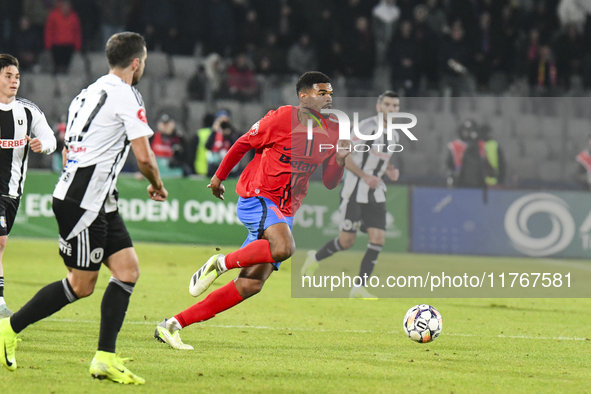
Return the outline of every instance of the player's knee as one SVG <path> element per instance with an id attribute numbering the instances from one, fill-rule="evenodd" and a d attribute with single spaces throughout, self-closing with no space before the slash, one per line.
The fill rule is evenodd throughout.
<path id="1" fill-rule="evenodd" d="M 73 285 L 72 286 L 72 290 L 73 288 L 74 292 L 78 298 L 84 298 L 89 296 L 93 293 L 95 285 L 95 283 L 77 283 Z"/>
<path id="2" fill-rule="evenodd" d="M 286 243 L 284 244 L 278 245 L 273 248 L 272 249 L 271 253 L 274 261 L 276 262 L 280 262 L 284 261 L 288 259 L 292 256 L 295 251 L 295 245 Z"/>
<path id="3" fill-rule="evenodd" d="M 248 279 L 239 284 L 240 286 L 238 289 L 241 296 L 245 299 L 253 296 L 259 293 L 262 289 L 264 285 L 264 281 L 258 280 Z"/>
<path id="4" fill-rule="evenodd" d="M 343 250 L 345 250 L 349 249 L 354 245 L 355 239 L 356 238 L 347 238 L 343 240 L 339 240 L 339 243 Z"/>

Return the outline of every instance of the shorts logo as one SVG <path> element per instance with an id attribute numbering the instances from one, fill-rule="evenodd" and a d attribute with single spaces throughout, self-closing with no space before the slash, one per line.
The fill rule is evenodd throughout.
<path id="1" fill-rule="evenodd" d="M 60 236 L 59 239 L 59 248 L 61 253 L 63 253 L 63 254 L 71 257 L 72 255 L 72 247 L 70 243 L 65 240 Z"/>
<path id="2" fill-rule="evenodd" d="M 142 108 L 138 110 L 137 115 L 138 119 L 145 123 L 148 123 L 145 110 Z"/>
<path id="3" fill-rule="evenodd" d="M 0 216 L 0 225 L 2 228 L 6 228 L 6 221 L 5 216 Z"/>
<path id="4" fill-rule="evenodd" d="M 90 254 L 90 261 L 93 263 L 97 264 L 102 262 L 104 253 L 104 249 L 102 248 L 95 248 Z"/>

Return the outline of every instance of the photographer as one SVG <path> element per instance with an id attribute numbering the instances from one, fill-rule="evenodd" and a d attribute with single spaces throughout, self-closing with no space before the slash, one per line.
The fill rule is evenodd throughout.
<path id="1" fill-rule="evenodd" d="M 175 120 L 167 114 L 163 114 L 157 122 L 157 129 L 150 141 L 152 149 L 156 157 L 162 172 L 167 176 L 177 176 L 181 175 L 186 176 L 190 174 L 191 170 L 187 164 L 185 159 L 186 153 L 185 147 L 186 145 L 181 131 L 177 127 Z"/>
<path id="2" fill-rule="evenodd" d="M 458 129 L 459 138 L 449 143 L 448 144 L 448 154 L 446 164 L 448 179 L 448 186 L 463 187 L 480 188 L 485 186 L 485 177 L 488 172 L 488 163 L 486 153 L 484 146 L 485 142 L 480 139 L 478 125 L 472 120 L 465 120 Z"/>
<path id="3" fill-rule="evenodd" d="M 231 147 L 240 136 L 231 123 L 230 117 L 228 111 L 222 110 L 215 115 L 217 116 L 212 127 L 212 133 L 210 134 L 205 146 L 208 151 L 208 177 L 212 177 L 215 173 L 225 155 Z M 229 176 L 236 176 L 238 167 L 236 167 Z"/>

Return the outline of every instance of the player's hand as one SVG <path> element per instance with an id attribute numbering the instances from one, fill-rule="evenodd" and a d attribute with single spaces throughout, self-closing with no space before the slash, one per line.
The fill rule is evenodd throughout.
<path id="1" fill-rule="evenodd" d="M 369 185 L 370 189 L 374 189 L 378 187 L 382 181 L 381 180 L 381 179 L 375 176 L 369 175 L 365 175 L 362 179 L 363 179 L 363 181 Z"/>
<path id="2" fill-rule="evenodd" d="M 338 140 L 337 146 L 336 159 L 337 163 L 341 166 L 344 166 L 346 157 L 351 153 L 352 149 L 352 142 L 349 140 L 344 140 L 340 139 L 342 140 Z"/>
<path id="3" fill-rule="evenodd" d="M 147 188 L 148 193 L 151 199 L 157 201 L 165 201 L 168 195 L 168 193 L 166 189 L 165 189 L 163 185 L 159 188 L 155 188 L 154 186 L 150 184 Z"/>
<path id="4" fill-rule="evenodd" d="M 25 135 L 25 137 L 29 143 L 30 145 L 31 150 L 36 153 L 40 153 L 42 150 L 42 144 L 40 140 L 36 138 L 32 139 L 27 135 Z"/>
<path id="5" fill-rule="evenodd" d="M 399 177 L 400 173 L 398 169 L 391 165 L 389 165 L 386 170 L 386 174 L 389 178 L 389 179 L 393 181 L 397 181 Z"/>
<path id="6" fill-rule="evenodd" d="M 226 186 L 222 185 L 222 180 L 221 180 L 214 174 L 210 182 L 211 183 L 206 186 L 211 189 L 214 196 L 222 200 L 224 200 L 224 196 L 223 195 L 225 191 L 225 187 Z"/>

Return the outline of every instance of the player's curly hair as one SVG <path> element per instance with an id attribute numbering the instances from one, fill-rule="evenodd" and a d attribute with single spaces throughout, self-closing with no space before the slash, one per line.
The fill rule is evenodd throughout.
<path id="1" fill-rule="evenodd" d="M 310 71 L 303 74 L 299 79 L 296 85 L 296 91 L 298 95 L 302 91 L 307 90 L 312 88 L 314 84 L 323 83 L 332 83 L 329 77 L 323 73 L 316 71 Z"/>
<path id="2" fill-rule="evenodd" d="M 111 36 L 106 45 L 106 50 L 105 50 L 108 62 L 111 68 L 127 68 L 135 58 L 140 58 L 144 53 L 146 44 L 145 40 L 140 34 L 131 32 L 122 32 Z"/>
<path id="3" fill-rule="evenodd" d="M 17 59 L 13 56 L 8 54 L 0 54 L 0 71 L 7 67 L 11 66 L 15 66 L 18 70 L 19 66 L 19 63 Z"/>

